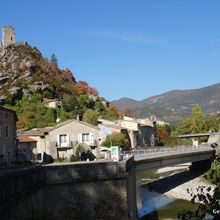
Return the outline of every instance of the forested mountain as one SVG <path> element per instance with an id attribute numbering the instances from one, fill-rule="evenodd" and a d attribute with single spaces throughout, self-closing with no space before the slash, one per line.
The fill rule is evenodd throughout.
<path id="1" fill-rule="evenodd" d="M 117 107 L 121 110 L 129 108 L 133 110 L 134 116 L 139 117 L 145 117 L 153 114 L 157 116 L 161 119 L 170 122 L 174 122 L 179 120 L 182 118 L 191 114 L 192 107 L 196 104 L 200 105 L 204 113 L 208 114 L 209 113 L 216 113 L 220 111 L 220 83 L 198 89 L 184 90 L 176 90 L 172 91 L 159 95 L 148 98 L 141 101 L 131 100 L 132 99 L 123 98 L 123 102 L 120 100 L 111 102 L 111 104 Z"/>

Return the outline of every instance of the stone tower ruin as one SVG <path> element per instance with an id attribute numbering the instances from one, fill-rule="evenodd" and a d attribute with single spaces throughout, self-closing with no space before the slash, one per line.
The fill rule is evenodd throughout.
<path id="1" fill-rule="evenodd" d="M 14 31 L 14 27 L 10 26 L 9 27 L 3 26 L 2 29 L 2 45 L 3 47 L 7 47 L 8 45 L 16 43 L 15 35 Z"/>

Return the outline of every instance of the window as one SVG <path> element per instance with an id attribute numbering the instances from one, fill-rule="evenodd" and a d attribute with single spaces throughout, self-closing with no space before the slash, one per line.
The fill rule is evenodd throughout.
<path id="1" fill-rule="evenodd" d="M 88 143 L 90 141 L 90 137 L 89 133 L 83 133 L 82 136 L 82 143 Z"/>
<path id="2" fill-rule="evenodd" d="M 5 128 L 5 136 L 8 137 L 9 136 L 8 127 L 7 125 Z"/>
<path id="3" fill-rule="evenodd" d="M 6 112 L 5 117 L 8 118 L 8 113 L 7 114 Z"/>
<path id="4" fill-rule="evenodd" d="M 60 135 L 60 141 L 61 145 L 62 143 L 66 143 L 67 141 L 67 135 Z"/>
<path id="5" fill-rule="evenodd" d="M 68 144 L 68 138 L 67 134 L 61 134 L 63 135 L 59 135 L 59 145 L 62 146 L 67 146 Z"/>

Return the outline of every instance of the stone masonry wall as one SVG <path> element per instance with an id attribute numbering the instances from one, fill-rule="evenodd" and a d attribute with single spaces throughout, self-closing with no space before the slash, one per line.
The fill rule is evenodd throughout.
<path id="1" fill-rule="evenodd" d="M 0 193 L 2 204 L 13 201 L 14 207 L 7 210 L 7 206 L 4 210 L 5 215 L 1 215 L 0 219 L 8 220 L 17 219 L 27 220 L 31 219 L 46 220 L 52 219 L 57 220 L 75 220 L 105 219 L 120 220 L 133 220 L 137 219 L 136 202 L 136 187 L 135 183 L 134 162 L 133 158 L 122 162 L 83 162 L 64 164 L 54 164 L 36 168 L 30 173 L 24 174 L 24 178 L 20 178 L 20 174 L 18 179 L 11 179 L 12 183 L 8 185 L 5 181 L 1 186 L 6 190 Z M 38 182 L 43 183 L 41 188 L 35 188 L 36 190 L 24 196 L 23 192 L 27 191 L 31 185 L 38 185 Z M 41 171 L 39 178 L 34 177 L 33 173 Z M 17 199 L 17 194 L 23 195 L 22 201 Z M 18 190 L 14 191 L 18 185 L 23 186 Z M 10 195 L 7 189 L 10 189 Z"/>
<path id="2" fill-rule="evenodd" d="M 8 220 L 19 219 L 27 220 L 31 219 L 48 220 L 52 219 L 55 220 L 78 220 L 83 219 L 87 220 L 102 219 L 109 219 L 120 220 L 127 219 L 127 214 L 126 205 L 127 201 L 126 192 L 126 182 L 122 180 L 114 180 L 110 181 L 91 182 L 83 183 L 79 183 L 47 186 L 41 189 L 27 198 L 18 206 L 10 212 L 6 219 Z"/>
<path id="3" fill-rule="evenodd" d="M 14 30 L 14 28 L 10 26 L 10 27 L 3 26 L 2 29 L 2 46 L 6 47 L 7 46 L 11 44 L 16 43 L 15 35 Z"/>

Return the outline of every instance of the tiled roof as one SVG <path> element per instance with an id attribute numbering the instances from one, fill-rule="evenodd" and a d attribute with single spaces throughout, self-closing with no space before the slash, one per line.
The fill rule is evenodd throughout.
<path id="1" fill-rule="evenodd" d="M 98 130 L 100 129 L 96 126 L 91 125 L 85 122 L 80 121 L 72 119 L 70 120 L 68 120 L 62 123 L 60 123 L 53 127 L 39 128 L 35 128 L 30 130 L 22 131 L 21 134 L 28 136 L 44 136 L 48 134 L 50 132 L 57 129 L 70 123 L 74 122 L 85 125 L 86 126 L 90 127 L 94 129 Z"/>
<path id="2" fill-rule="evenodd" d="M 20 135 L 22 136 L 18 136 L 19 143 L 32 143 L 37 142 L 37 141 L 25 135 Z"/>
<path id="3" fill-rule="evenodd" d="M 34 128 L 34 129 L 23 131 L 21 133 L 22 135 L 31 136 L 43 136 L 47 134 L 51 129 L 52 131 L 52 128 Z"/>

